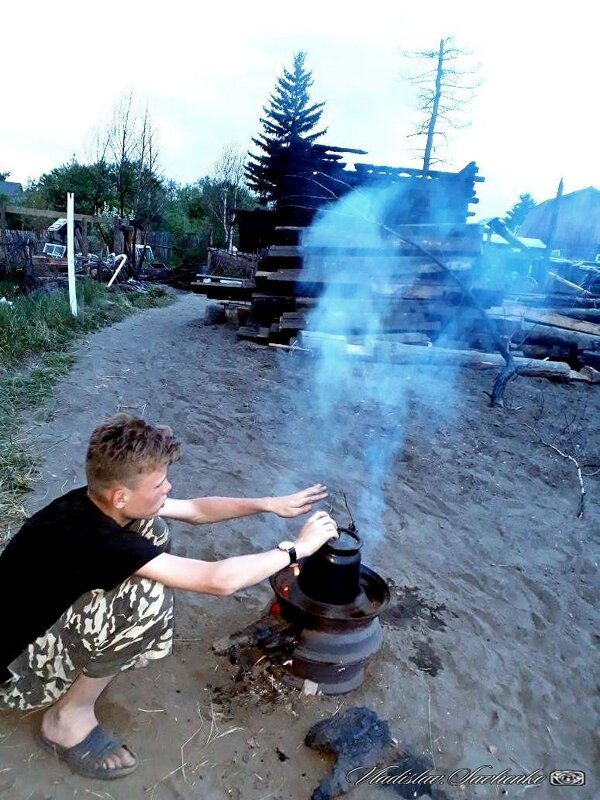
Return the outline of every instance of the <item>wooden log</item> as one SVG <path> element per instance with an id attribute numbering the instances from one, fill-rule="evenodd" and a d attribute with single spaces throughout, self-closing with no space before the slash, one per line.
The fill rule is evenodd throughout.
<path id="1" fill-rule="evenodd" d="M 212 647 L 213 651 L 218 654 L 224 654 L 242 646 L 261 646 L 268 642 L 282 637 L 290 641 L 294 638 L 295 627 L 281 616 L 267 614 L 236 633 L 227 635 L 214 641 Z"/>
<path id="2" fill-rule="evenodd" d="M 514 341 L 520 342 L 526 339 L 528 343 L 535 343 L 539 342 L 550 345 L 561 344 L 581 351 L 585 350 L 595 352 L 600 351 L 600 337 L 549 326 L 537 323 L 523 322 L 521 325 L 521 330 L 517 331 L 514 336 Z"/>
<path id="3" fill-rule="evenodd" d="M 590 383 L 595 384 L 600 384 L 600 371 L 592 366 L 585 365 L 581 368 L 580 373 L 582 376 L 587 378 Z"/>
<path id="4" fill-rule="evenodd" d="M 305 331 L 300 334 L 301 345 L 309 349 L 319 350 L 324 345 L 338 347 L 341 354 L 353 355 L 376 361 L 398 364 L 406 364 L 413 363 L 426 365 L 480 369 L 502 369 L 505 365 L 505 361 L 499 353 L 484 353 L 472 350 L 452 350 L 435 346 L 425 347 L 378 340 L 368 346 L 355 345 L 348 343 L 346 337 L 330 337 Z M 578 373 L 570 369 L 568 364 L 560 362 L 541 361 L 516 357 L 514 361 L 519 373 L 523 375 L 568 380 L 582 380 Z"/>
<path id="5" fill-rule="evenodd" d="M 568 360 L 570 356 L 570 348 L 559 345 L 555 345 L 551 346 L 539 344 L 529 344 L 523 343 L 520 347 L 520 351 L 523 356 L 527 358 L 542 359 L 549 358 L 553 360 Z"/>
<path id="6" fill-rule="evenodd" d="M 409 345 L 419 345 L 429 347 L 431 340 L 426 334 L 419 332 L 387 332 L 381 331 L 377 333 L 377 340 L 386 343 L 397 343 Z M 371 339 L 370 335 L 357 333 L 350 336 L 352 344 L 367 344 Z"/>
<path id="7" fill-rule="evenodd" d="M 600 324 L 600 308 L 579 308 L 557 307 L 553 309 L 555 312 L 574 319 L 585 320 L 592 322 L 598 321 Z"/>
<path id="8" fill-rule="evenodd" d="M 548 274 L 551 277 L 557 282 L 573 291 L 580 293 L 587 296 L 592 296 L 594 293 L 570 281 L 555 273 L 556 272 L 549 271 Z"/>

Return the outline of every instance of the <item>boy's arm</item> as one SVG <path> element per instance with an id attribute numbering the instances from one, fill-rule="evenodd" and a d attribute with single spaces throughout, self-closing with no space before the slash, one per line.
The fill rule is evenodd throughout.
<path id="1" fill-rule="evenodd" d="M 136 572 L 137 576 L 152 579 L 170 587 L 221 596 L 227 596 L 239 590 L 256 584 L 289 565 L 290 557 L 288 553 L 278 549 L 273 549 L 265 552 L 233 557 L 215 562 L 208 562 L 195 559 L 180 557 L 164 553 L 151 560 Z M 328 540 L 337 537 L 337 527 L 332 518 L 325 512 L 317 512 L 308 519 L 294 543 L 298 559 L 311 555 Z"/>
<path id="2" fill-rule="evenodd" d="M 275 497 L 252 498 L 206 497 L 182 500 L 167 498 L 160 512 L 161 516 L 194 524 L 217 522 L 271 511 L 281 517 L 292 518 L 312 510 L 313 504 L 327 496 L 326 486 L 317 484 L 293 494 Z"/>

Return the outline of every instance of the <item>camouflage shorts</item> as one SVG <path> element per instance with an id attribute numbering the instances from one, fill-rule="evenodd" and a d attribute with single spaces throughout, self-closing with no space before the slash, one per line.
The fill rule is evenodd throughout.
<path id="1" fill-rule="evenodd" d="M 107 677 L 128 669 L 145 665 L 149 661 L 159 659 L 171 653 L 173 630 L 173 602 L 172 591 L 158 582 L 143 578 L 131 577 L 111 591 L 94 590 L 85 594 L 66 610 L 51 628 L 27 647 L 10 665 L 13 678 L 0 686 L 0 708 L 28 710 L 52 704 L 67 691 L 77 676 L 82 673 L 90 677 Z M 163 519 L 137 520 L 132 527 L 160 547 L 167 548 L 169 541 L 169 529 Z"/>

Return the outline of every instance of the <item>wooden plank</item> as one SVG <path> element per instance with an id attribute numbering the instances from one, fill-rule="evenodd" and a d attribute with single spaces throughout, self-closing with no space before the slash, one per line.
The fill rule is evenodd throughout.
<path id="1" fill-rule="evenodd" d="M 264 342 L 269 340 L 270 334 L 270 328 L 264 327 L 257 328 L 246 326 L 240 326 L 237 330 L 236 334 L 238 338 Z"/>
<path id="2" fill-rule="evenodd" d="M 62 218 L 66 218 L 67 214 L 66 211 L 49 210 L 24 207 L 18 206 L 8 205 L 3 208 L 7 214 L 27 216 L 37 218 L 51 219 L 56 220 Z M 75 214 L 74 219 L 78 221 L 97 222 L 111 224 L 115 221 L 113 217 L 96 216 L 81 214 Z"/>
<path id="3" fill-rule="evenodd" d="M 321 277 L 314 277 L 300 270 L 281 270 L 276 272 L 257 272 L 254 278 L 258 281 L 263 280 L 280 284 L 315 285 L 336 284 L 354 286 L 362 286 L 368 282 L 373 290 L 380 292 L 382 296 L 425 298 L 459 296 L 462 292 L 458 286 L 444 283 L 428 283 L 424 282 L 404 284 L 396 281 L 392 276 L 373 275 L 368 277 L 360 275 L 341 274 L 329 276 L 325 279 Z"/>
<path id="4" fill-rule="evenodd" d="M 442 322 L 428 319 L 422 314 L 394 314 L 378 316 L 374 313 L 367 313 L 356 308 L 352 310 L 346 309 L 340 314 L 331 313 L 321 324 L 321 329 L 329 331 L 354 329 L 355 330 L 368 328 L 370 329 L 379 328 L 388 332 L 435 332 L 441 330 Z M 286 328 L 295 327 L 303 330 L 309 317 L 308 312 L 299 311 L 293 312 L 283 312 L 280 317 L 281 323 Z"/>
<path id="5" fill-rule="evenodd" d="M 254 280 L 250 278 L 231 278 L 206 274 L 197 274 L 196 277 L 202 280 L 193 281 L 190 285 L 194 286 L 207 285 L 212 285 L 235 286 L 241 288 L 254 288 Z"/>
<path id="6" fill-rule="evenodd" d="M 260 271 L 273 274 L 277 271 L 304 273 L 312 279 L 327 280 L 330 276 L 343 272 L 351 272 L 358 275 L 406 275 L 443 274 L 447 271 L 464 273 L 472 270 L 475 265 L 475 259 L 471 257 L 453 257 L 443 260 L 444 268 L 442 268 L 428 257 L 411 255 L 405 256 L 392 256 L 385 254 L 381 258 L 376 256 L 358 256 L 324 257 L 318 256 L 305 259 L 304 263 L 298 258 L 287 257 L 283 258 L 267 258 L 261 262 Z"/>
<path id="7" fill-rule="evenodd" d="M 194 293 L 201 294 L 213 299 L 222 299 L 250 301 L 252 294 L 252 287 L 248 287 L 237 285 L 230 285 L 215 283 L 209 283 L 195 282 L 190 284 L 190 288 Z"/>
<path id="8" fill-rule="evenodd" d="M 600 350 L 600 336 L 568 329 L 525 320 L 520 316 L 512 315 L 512 316 L 493 313 L 487 315 L 498 324 L 505 333 L 509 333 L 515 342 L 526 341 L 531 344 L 539 343 L 549 346 L 560 345 L 581 350 Z"/>
<path id="9" fill-rule="evenodd" d="M 334 242 L 316 245 L 309 243 L 302 245 L 272 245 L 268 250 L 269 257 L 284 258 L 299 257 L 322 258 L 326 257 L 345 258 L 362 258 L 385 257 L 400 255 L 419 255 L 420 249 L 439 255 L 468 254 L 475 257 L 481 253 L 483 237 L 481 227 L 477 225 L 399 225 L 394 230 L 394 236 L 380 246 L 368 247 L 340 244 Z"/>
<path id="10" fill-rule="evenodd" d="M 494 317 L 498 318 L 503 316 L 503 310 L 506 309 L 505 316 L 511 319 L 517 318 L 518 319 L 522 318 L 531 322 L 537 322 L 556 327 L 578 332 L 591 334 L 596 336 L 600 335 L 600 324 L 596 324 L 571 318 L 567 315 L 548 311 L 531 309 L 515 304 L 505 303 L 504 306 L 493 310 Z"/>
<path id="11" fill-rule="evenodd" d="M 418 279 L 420 267 L 407 266 L 405 270 L 400 263 L 398 272 L 392 265 L 389 269 L 383 269 L 374 263 L 354 269 L 350 269 L 323 271 L 310 268 L 300 269 L 279 269 L 275 271 L 262 270 L 255 273 L 255 278 L 273 281 L 294 281 L 308 283 L 359 283 L 369 280 L 375 280 L 379 282 L 390 282 L 396 279 L 405 279 L 412 276 Z M 422 263 L 423 274 L 444 276 L 444 271 L 440 271 L 436 265 Z M 472 264 L 462 262 L 458 270 L 471 270 Z"/>
<path id="12" fill-rule="evenodd" d="M 424 280 L 412 283 L 405 275 L 389 278 L 380 276 L 363 279 L 347 275 L 333 276 L 326 281 L 312 280 L 303 276 L 298 280 L 298 270 L 281 270 L 273 273 L 260 271 L 255 274 L 256 287 L 259 293 L 264 294 L 301 297 L 305 303 L 307 298 L 317 298 L 323 293 L 325 286 L 337 285 L 347 296 L 347 301 L 364 302 L 366 298 L 370 302 L 380 301 L 381 303 L 407 301 L 425 301 L 429 302 L 442 301 L 456 305 L 463 297 L 463 292 L 458 283 L 451 281 L 428 282 Z M 470 284 L 469 288 L 471 293 L 484 308 L 499 303 L 503 298 L 503 291 L 499 289 L 492 289 L 485 285 Z"/>
<path id="13" fill-rule="evenodd" d="M 443 299 L 439 302 L 388 296 L 375 294 L 368 297 L 369 309 L 375 312 L 380 313 L 415 315 L 423 319 L 444 319 L 451 315 L 456 315 L 456 304 L 445 304 Z M 298 296 L 294 298 L 297 310 L 314 308 L 322 301 L 317 297 L 310 297 Z M 359 313 L 365 310 L 365 300 L 348 298 L 344 302 L 344 308 Z M 461 317 L 473 310 L 461 307 Z"/>

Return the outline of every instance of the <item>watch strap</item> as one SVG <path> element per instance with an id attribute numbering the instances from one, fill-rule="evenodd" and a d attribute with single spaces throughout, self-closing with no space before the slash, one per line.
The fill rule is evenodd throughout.
<path id="1" fill-rule="evenodd" d="M 293 543 L 289 541 L 283 541 L 278 544 L 277 548 L 283 551 L 287 552 L 290 558 L 290 565 L 297 563 L 297 554 L 296 549 Z"/>

